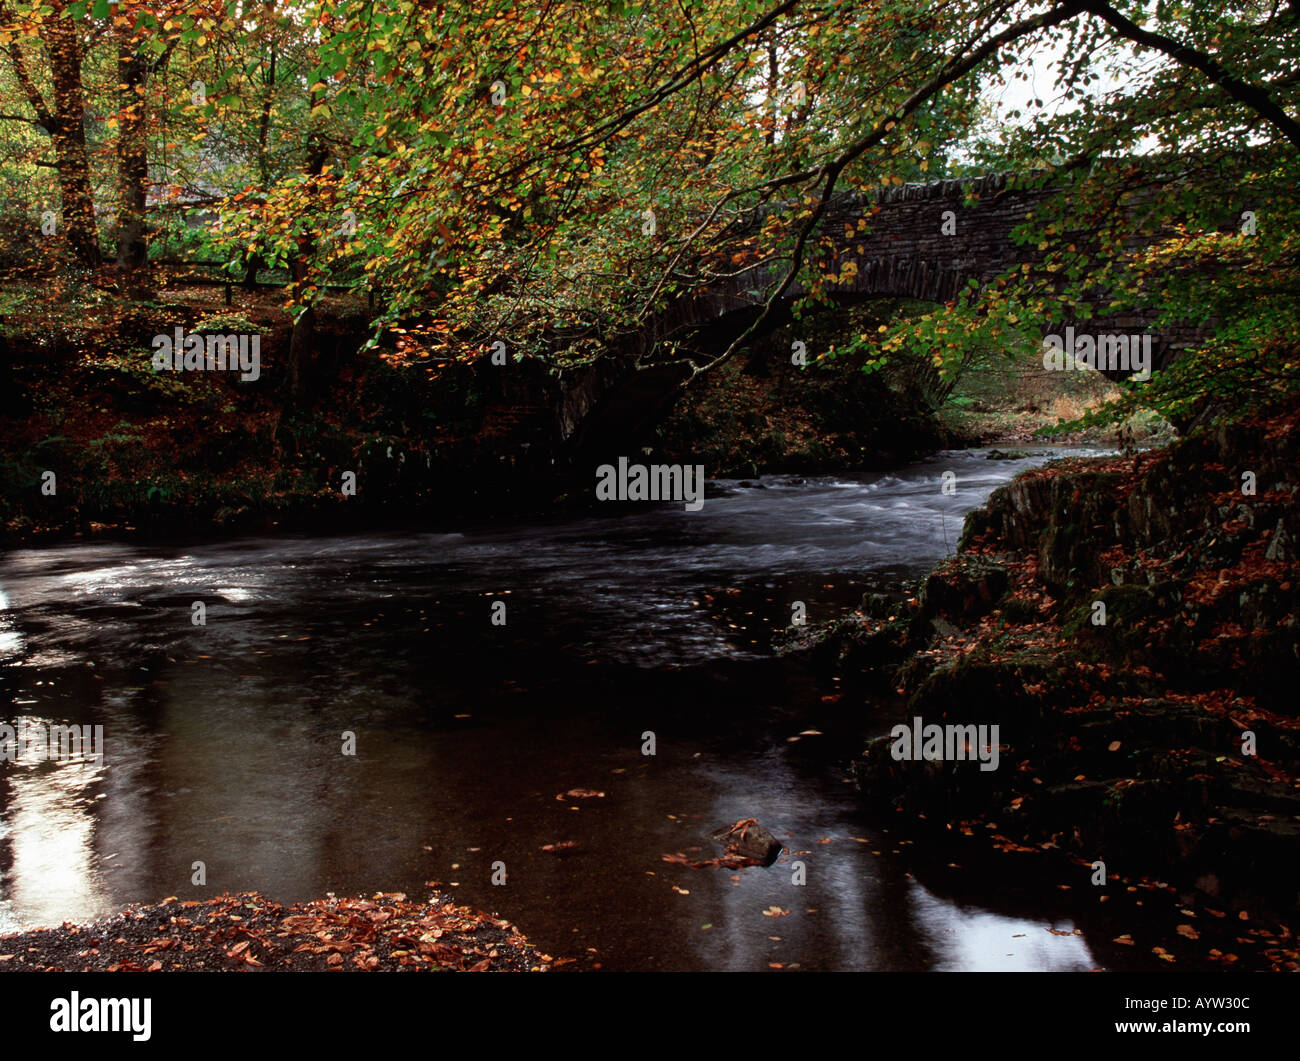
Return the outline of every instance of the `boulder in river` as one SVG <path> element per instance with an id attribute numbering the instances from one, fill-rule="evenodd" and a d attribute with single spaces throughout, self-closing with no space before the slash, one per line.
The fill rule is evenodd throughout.
<path id="1" fill-rule="evenodd" d="M 727 850 L 756 860 L 765 866 L 769 866 L 775 862 L 782 848 L 782 844 L 765 828 L 753 818 L 745 818 L 729 826 L 721 827 L 712 834 L 713 840 L 725 846 Z"/>

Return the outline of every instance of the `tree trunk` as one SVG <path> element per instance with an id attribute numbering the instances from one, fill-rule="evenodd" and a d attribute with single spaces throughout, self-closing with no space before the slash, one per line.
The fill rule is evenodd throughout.
<path id="1" fill-rule="evenodd" d="M 302 371 L 315 345 L 316 314 L 311 304 L 315 296 L 307 296 L 306 289 L 316 248 L 315 231 L 309 218 L 307 226 L 298 238 L 296 252 L 291 265 L 293 280 L 293 300 L 299 305 L 307 304 L 307 308 L 297 317 L 291 336 L 288 363 L 289 405 L 296 406 L 300 400 Z M 304 170 L 313 179 L 321 175 L 328 157 L 328 152 L 317 130 L 317 110 L 324 102 L 323 89 L 312 92 L 309 143 L 309 149 Z"/>
<path id="2" fill-rule="evenodd" d="M 290 406 L 296 406 L 301 399 L 301 379 L 303 367 L 309 359 L 311 351 L 315 344 L 315 334 L 316 316 L 314 307 L 309 306 L 296 319 L 291 335 L 288 359 L 288 380 L 289 402 Z"/>
<path id="3" fill-rule="evenodd" d="M 260 270 L 265 267 L 265 262 L 260 254 L 256 252 L 251 252 L 245 255 L 244 265 L 245 273 L 242 285 L 245 290 L 254 291 L 257 285 L 257 277 Z"/>
<path id="4" fill-rule="evenodd" d="M 145 209 L 148 184 L 147 141 L 145 133 L 145 85 L 149 66 L 144 56 L 135 50 L 131 41 L 119 42 L 117 70 L 122 100 L 117 148 L 118 174 L 117 264 L 129 293 L 139 286 L 138 270 L 146 263 Z"/>
<path id="5" fill-rule="evenodd" d="M 117 265 L 125 270 L 143 265 L 147 252 L 144 230 L 144 216 L 148 182 L 147 154 L 146 150 L 144 89 L 148 65 L 142 56 L 130 50 L 130 43 L 124 42 L 119 45 L 118 78 L 122 100 L 117 147 L 118 169 L 118 186 Z"/>
<path id="6" fill-rule="evenodd" d="M 316 313 L 313 306 L 308 305 L 295 321 L 291 338 L 288 362 L 289 400 L 291 405 L 296 405 L 301 395 L 301 373 L 315 344 Z M 310 265 L 316 249 L 315 231 L 309 226 L 297 241 L 297 251 L 291 263 L 294 301 L 301 305 L 311 300 L 305 291 L 310 274 Z M 306 172 L 313 177 L 321 175 L 328 152 L 316 144 L 308 157 Z"/>
<path id="7" fill-rule="evenodd" d="M 278 54 L 276 45 L 273 40 L 270 45 L 269 58 L 263 80 L 265 92 L 259 117 L 257 162 L 261 189 L 264 193 L 271 183 L 270 167 L 267 152 L 271 116 L 273 109 Z M 260 252 L 251 252 L 245 256 L 245 273 L 243 285 L 248 290 L 255 290 L 258 272 L 267 265 Z M 294 363 L 291 355 L 291 378 L 294 373 Z"/>
<path id="8" fill-rule="evenodd" d="M 16 410 L 16 394 L 12 379 L 12 368 L 10 354 L 4 332 L 4 320 L 0 317 L 0 408 L 7 412 Z"/>
<path id="9" fill-rule="evenodd" d="M 270 183 L 270 173 L 267 152 L 270 121 L 274 100 L 277 60 L 277 50 L 274 42 L 272 42 L 264 83 L 265 90 L 258 127 L 258 164 L 262 188 L 267 188 Z"/>
<path id="10" fill-rule="evenodd" d="M 54 143 L 61 195 L 64 228 L 76 259 L 86 265 L 97 266 L 101 260 L 95 220 L 84 125 L 85 105 L 81 74 L 82 53 L 75 24 L 70 20 L 47 20 L 41 27 L 50 59 L 54 104 L 48 127 Z"/>
<path id="11" fill-rule="evenodd" d="M 775 33 L 774 31 L 767 43 L 768 76 L 767 93 L 771 122 L 771 126 L 765 137 L 766 144 L 770 147 L 775 144 L 779 107 L 778 91 L 779 83 L 779 77 L 778 56 Z"/>

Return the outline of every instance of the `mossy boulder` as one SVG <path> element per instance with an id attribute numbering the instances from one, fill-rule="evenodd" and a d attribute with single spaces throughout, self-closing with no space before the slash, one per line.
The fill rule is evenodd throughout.
<path id="1" fill-rule="evenodd" d="M 920 591 L 920 618 L 924 623 L 939 617 L 955 622 L 971 622 L 989 613 L 1002 601 L 1010 585 L 1010 576 L 1006 567 L 989 558 L 972 554 L 959 555 L 939 567 L 922 583 Z"/>

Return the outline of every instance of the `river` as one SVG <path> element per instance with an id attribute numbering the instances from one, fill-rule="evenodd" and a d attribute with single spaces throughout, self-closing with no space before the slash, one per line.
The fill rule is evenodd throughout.
<path id="1" fill-rule="evenodd" d="M 251 537 L 200 544 L 72 544 L 13 551 L 0 564 L 0 721 L 103 725 L 103 761 L 0 763 L 0 933 L 105 916 L 128 904 L 256 889 L 284 903 L 337 894 L 400 890 L 419 897 L 432 880 L 464 902 L 511 919 L 546 953 L 577 959 L 569 968 L 642 969 L 1083 970 L 1122 963 L 1087 899 L 1020 870 L 1008 877 L 898 839 L 862 817 L 846 767 L 864 735 L 888 731 L 871 704 L 846 702 L 769 649 L 801 600 L 811 622 L 843 612 L 872 588 L 918 575 L 955 547 L 963 516 L 1003 481 L 1062 450 L 1031 446 L 1028 459 L 989 461 L 981 451 L 943 453 L 888 474 L 714 482 L 701 512 L 677 504 L 451 532 Z M 737 872 L 670 865 L 663 854 L 713 857 L 712 829 L 754 816 L 788 845 L 775 866 Z M 191 884 L 194 862 L 204 863 L 207 885 Z M 569 840 L 579 846 L 565 855 L 541 850 Z M 193 624 L 193 602 L 204 602 L 206 625 Z M 941 490 L 946 471 L 956 473 L 954 494 Z M 354 734 L 356 755 L 343 755 L 345 733 Z M 493 624 L 494 602 L 504 603 L 504 625 Z"/>

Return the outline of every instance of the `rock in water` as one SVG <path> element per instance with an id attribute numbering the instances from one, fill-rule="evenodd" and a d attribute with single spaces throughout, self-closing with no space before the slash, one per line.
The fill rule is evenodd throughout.
<path id="1" fill-rule="evenodd" d="M 752 818 L 746 818 L 728 826 L 721 827 L 711 835 L 714 841 L 725 846 L 728 851 L 756 860 L 764 866 L 769 866 L 775 862 L 782 848 L 782 844 L 765 828 Z"/>

